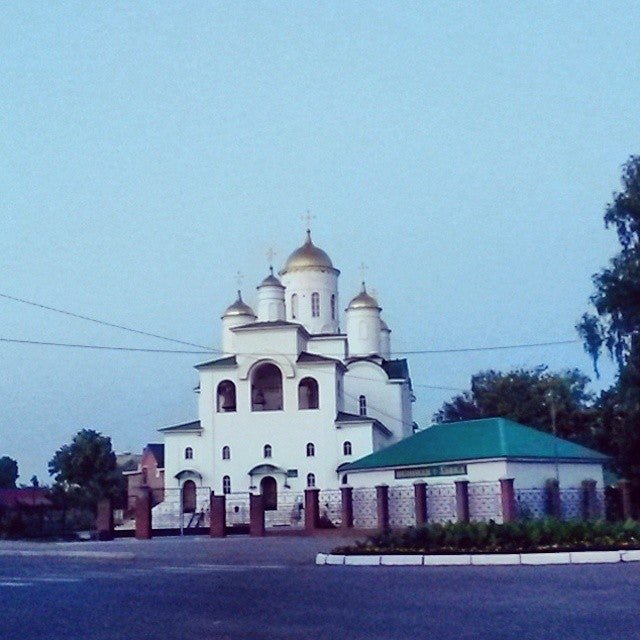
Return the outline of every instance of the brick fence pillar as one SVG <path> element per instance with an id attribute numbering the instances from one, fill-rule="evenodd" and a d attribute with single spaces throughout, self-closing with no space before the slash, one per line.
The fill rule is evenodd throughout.
<path id="1" fill-rule="evenodd" d="M 308 533 L 314 533 L 319 524 L 319 488 L 307 488 L 304 493 L 305 509 L 305 531 Z"/>
<path id="2" fill-rule="evenodd" d="M 143 486 L 138 489 L 138 497 L 136 503 L 135 526 L 135 538 L 141 540 L 151 539 L 152 534 L 151 491 L 148 486 Z"/>
<path id="3" fill-rule="evenodd" d="M 424 526 L 427 522 L 428 513 L 427 510 L 427 484 L 423 481 L 419 481 L 414 484 L 415 521 L 417 527 Z"/>
<path id="4" fill-rule="evenodd" d="M 114 534 L 114 525 L 112 500 L 110 498 L 106 498 L 99 501 L 97 505 L 96 527 L 98 540 L 107 541 L 113 540 Z"/>
<path id="5" fill-rule="evenodd" d="M 353 528 L 353 488 L 349 486 L 343 486 L 340 488 L 341 494 L 341 528 Z"/>
<path id="6" fill-rule="evenodd" d="M 596 480 L 582 480 L 582 515 L 583 519 L 587 520 L 596 518 L 598 516 L 597 507 Z"/>
<path id="7" fill-rule="evenodd" d="M 262 494 L 250 494 L 250 536 L 260 537 L 265 536 L 265 512 L 263 498 Z"/>
<path id="8" fill-rule="evenodd" d="M 546 510 L 549 516 L 560 519 L 562 518 L 562 505 L 560 489 L 560 485 L 556 479 L 549 479 L 546 483 L 545 488 Z"/>
<path id="9" fill-rule="evenodd" d="M 469 522 L 470 518 L 469 505 L 469 494 L 468 489 L 469 481 L 465 480 L 455 481 L 456 512 L 457 520 L 459 522 Z"/>
<path id="10" fill-rule="evenodd" d="M 224 537 L 226 534 L 226 499 L 225 495 L 214 495 L 214 492 L 211 492 L 210 499 L 210 537 Z"/>
<path id="11" fill-rule="evenodd" d="M 510 522 L 517 519 L 516 499 L 514 485 L 514 478 L 502 478 L 499 481 L 500 483 L 501 503 L 503 522 Z"/>
<path id="12" fill-rule="evenodd" d="M 389 528 L 389 499 L 388 492 L 389 488 L 387 484 L 376 485 L 377 522 L 379 530 L 385 530 Z"/>
<path id="13" fill-rule="evenodd" d="M 624 480 L 620 480 L 618 485 L 620 490 L 622 507 L 622 515 L 625 520 L 633 518 L 632 517 L 631 486 L 628 480 L 622 479 Z"/>

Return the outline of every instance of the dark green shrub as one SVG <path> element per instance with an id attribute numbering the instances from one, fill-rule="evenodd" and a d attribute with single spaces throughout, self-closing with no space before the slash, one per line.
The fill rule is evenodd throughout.
<path id="1" fill-rule="evenodd" d="M 529 520 L 500 524 L 493 522 L 432 524 L 419 528 L 412 528 L 399 532 L 388 530 L 348 547 L 337 548 L 334 552 L 350 554 L 405 553 L 496 553 L 548 551 L 625 549 L 640 548 L 640 523 L 633 521 L 620 522 L 592 521 L 565 521 L 549 518 L 542 520 Z"/>

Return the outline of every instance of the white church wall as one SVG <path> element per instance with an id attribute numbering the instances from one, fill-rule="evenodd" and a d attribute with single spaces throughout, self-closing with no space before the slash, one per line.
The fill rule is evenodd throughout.
<path id="1" fill-rule="evenodd" d="M 307 351 L 315 354 L 342 360 L 346 359 L 347 351 L 347 347 L 346 336 L 342 336 L 320 337 L 312 337 L 308 341 L 306 347 Z"/>
<path id="2" fill-rule="evenodd" d="M 248 473 L 251 468 L 262 463 L 272 464 L 285 470 L 297 469 L 299 477 L 287 479 L 293 491 L 305 489 L 307 473 L 315 474 L 317 487 L 337 486 L 336 470 L 337 462 L 334 433 L 335 429 L 334 422 L 336 410 L 335 367 L 334 363 L 297 366 L 295 378 L 283 378 L 283 411 L 251 411 L 250 377 L 244 380 L 237 380 L 237 411 L 229 413 L 212 413 L 212 441 L 214 486 L 221 490 L 223 475 L 230 475 L 232 491 L 247 491 L 251 483 Z M 308 376 L 313 377 L 319 383 L 319 409 L 298 410 L 298 386 L 301 379 Z M 231 460 L 222 460 L 222 449 L 225 445 L 230 447 Z M 315 448 L 315 455 L 311 457 L 306 456 L 306 445 L 311 442 Z M 281 491 L 284 485 L 284 475 L 273 474 Z M 264 458 L 264 447 L 267 443 L 272 449 L 272 458 Z"/>
<path id="3" fill-rule="evenodd" d="M 379 366 L 371 362 L 363 361 L 350 364 L 348 372 L 344 375 L 345 395 L 345 410 L 350 413 L 359 414 L 359 395 L 365 395 L 367 405 L 367 416 L 377 418 L 393 433 L 393 439 L 388 442 L 390 444 L 402 438 L 404 434 L 411 430 L 411 421 L 403 416 L 402 384 L 390 383 L 386 374 Z M 412 412 L 409 404 L 409 414 Z"/>
<path id="4" fill-rule="evenodd" d="M 337 454 L 337 459 L 335 469 L 340 464 L 352 462 L 372 452 L 374 448 L 372 429 L 371 425 L 366 423 L 358 424 L 354 424 L 342 425 L 335 429 L 335 450 Z M 351 442 L 352 455 L 344 455 L 344 442 Z"/>
<path id="5" fill-rule="evenodd" d="M 349 357 L 368 356 L 374 354 L 379 355 L 381 350 L 380 347 L 380 341 L 381 325 L 379 316 L 380 312 L 378 308 L 356 308 L 358 309 L 347 309 L 346 320 L 348 347 L 348 353 Z"/>
<path id="6" fill-rule="evenodd" d="M 300 336 L 300 331 L 296 326 L 284 326 L 263 329 L 249 328 L 245 329 L 241 328 L 235 330 L 235 342 L 236 352 L 240 356 L 248 354 L 250 361 L 254 362 L 259 355 L 270 356 L 283 356 L 294 361 L 300 351 L 300 347 L 306 345 L 304 338 Z"/>
<path id="7" fill-rule="evenodd" d="M 213 479 L 208 463 L 210 455 L 207 439 L 196 432 L 174 432 L 165 435 L 165 487 L 172 489 L 181 487 L 181 481 L 176 478 L 177 474 L 185 470 L 193 470 L 199 472 L 202 476 L 202 481 L 196 481 L 197 485 L 210 486 Z M 185 450 L 189 447 L 193 452 L 193 457 L 189 459 L 185 458 Z"/>
<path id="8" fill-rule="evenodd" d="M 324 333 L 337 333 L 339 326 L 339 302 L 337 280 L 338 276 L 335 270 L 317 268 L 301 271 L 297 270 L 289 272 L 283 275 L 281 280 L 286 289 L 285 294 L 286 316 L 288 321 L 301 323 L 311 334 Z M 319 293 L 319 317 L 312 317 L 311 297 L 314 292 Z M 293 294 L 297 295 L 297 311 L 294 316 L 291 302 L 291 298 Z M 335 296 L 335 318 L 331 317 L 331 296 Z"/>

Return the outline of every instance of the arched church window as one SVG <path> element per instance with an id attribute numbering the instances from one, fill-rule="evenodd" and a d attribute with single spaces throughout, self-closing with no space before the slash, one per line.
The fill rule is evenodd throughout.
<path id="1" fill-rule="evenodd" d="M 342 479 L 342 484 L 346 485 L 348 482 L 348 474 L 343 474 Z"/>
<path id="2" fill-rule="evenodd" d="M 311 296 L 311 307 L 312 317 L 320 317 L 320 298 L 319 293 L 313 292 Z"/>
<path id="3" fill-rule="evenodd" d="M 293 293 L 291 297 L 291 315 L 292 319 L 296 319 L 298 315 L 298 298 L 297 294 Z"/>
<path id="4" fill-rule="evenodd" d="M 306 448 L 306 456 L 309 457 L 314 457 L 315 455 L 315 447 L 313 443 L 307 443 Z"/>
<path id="5" fill-rule="evenodd" d="M 192 459 L 193 457 L 193 450 L 191 447 L 187 447 L 185 450 L 185 459 Z"/>
<path id="6" fill-rule="evenodd" d="M 298 388 L 298 402 L 300 410 L 311 409 L 319 409 L 319 386 L 317 381 L 311 377 L 305 377 L 300 382 Z"/>
<path id="7" fill-rule="evenodd" d="M 343 455 L 347 456 L 351 456 L 352 454 L 352 443 L 349 441 L 345 441 L 343 444 Z"/>
<path id="8" fill-rule="evenodd" d="M 334 320 L 336 319 L 336 297 L 335 295 L 331 295 L 330 303 L 331 307 L 331 319 Z"/>
<path id="9" fill-rule="evenodd" d="M 222 459 L 225 460 L 229 460 L 231 456 L 230 455 L 230 447 L 228 446 L 224 446 L 222 449 Z"/>
<path id="10" fill-rule="evenodd" d="M 275 365 L 271 363 L 263 363 L 254 370 L 252 377 L 251 396 L 252 411 L 271 411 L 283 409 L 283 391 L 282 374 L 279 368 Z"/>
<path id="11" fill-rule="evenodd" d="M 234 383 L 229 380 L 225 380 L 220 382 L 217 388 L 217 412 L 236 412 L 236 388 Z"/>
<path id="12" fill-rule="evenodd" d="M 360 394 L 359 399 L 359 415 L 363 416 L 367 415 L 367 405 L 366 396 Z"/>
<path id="13" fill-rule="evenodd" d="M 315 481 L 316 483 L 315 475 L 312 473 L 308 473 L 306 479 L 308 489 L 309 488 L 314 488 L 315 486 Z"/>
<path id="14" fill-rule="evenodd" d="M 222 484 L 223 494 L 227 494 L 231 493 L 231 480 L 230 476 L 226 475 L 225 475 L 222 480 Z"/>
<path id="15" fill-rule="evenodd" d="M 266 458 L 271 458 L 272 456 L 272 446 L 269 444 L 265 444 L 263 448 L 263 457 Z"/>

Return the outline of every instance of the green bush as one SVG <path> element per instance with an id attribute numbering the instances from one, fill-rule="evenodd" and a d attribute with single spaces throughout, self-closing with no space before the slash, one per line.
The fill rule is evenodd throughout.
<path id="1" fill-rule="evenodd" d="M 631 520 L 623 522 L 589 521 L 562 521 L 552 518 L 541 520 L 529 520 L 500 524 L 493 522 L 432 524 L 419 528 L 410 528 L 401 532 L 386 531 L 350 546 L 337 548 L 332 553 L 345 554 L 395 554 L 496 553 L 623 549 L 640 549 L 640 524 Z"/>

